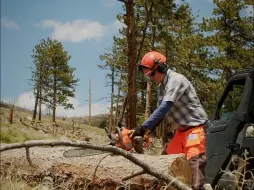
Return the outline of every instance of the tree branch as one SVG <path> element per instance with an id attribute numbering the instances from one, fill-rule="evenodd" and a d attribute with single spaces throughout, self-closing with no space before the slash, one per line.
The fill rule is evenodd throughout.
<path id="1" fill-rule="evenodd" d="M 108 154 L 103 157 L 102 158 L 97 165 L 94 172 L 93 179 L 93 183 L 95 181 L 97 169 L 98 169 L 99 165 L 103 160 L 104 159 L 108 156 L 110 155 Z"/>
<path id="2" fill-rule="evenodd" d="M 64 146 L 79 147 L 86 148 L 108 152 L 111 152 L 117 155 L 120 155 L 129 160 L 135 164 L 141 167 L 146 173 L 151 175 L 159 179 L 168 183 L 172 183 L 172 187 L 173 186 L 178 189 L 183 190 L 192 190 L 189 187 L 180 181 L 176 179 L 176 178 L 159 171 L 140 160 L 138 159 L 132 154 L 124 150 L 111 146 L 102 146 L 89 144 L 83 141 L 79 141 L 75 142 L 64 140 L 60 141 L 52 140 L 33 140 L 31 141 L 27 141 L 23 143 L 14 143 L 6 145 L 1 146 L 0 148 L 0 152 L 2 152 L 13 149 L 22 148 L 29 148 L 39 146 Z"/>
<path id="3" fill-rule="evenodd" d="M 142 37 L 140 45 L 137 56 L 136 64 L 137 64 L 140 58 L 141 53 L 143 46 L 146 35 L 147 27 L 148 27 L 148 23 L 150 20 L 151 15 L 153 6 L 153 2 L 152 2 L 150 7 L 148 11 L 147 4 L 147 2 L 145 2 L 146 17 L 145 24 L 145 25 L 142 32 Z"/>
<path id="4" fill-rule="evenodd" d="M 29 165 L 32 166 L 32 162 L 29 154 L 29 148 L 26 147 L 26 155 Z"/>
<path id="5" fill-rule="evenodd" d="M 135 177 L 146 173 L 143 169 L 142 171 L 137 172 L 131 175 L 127 176 L 126 177 L 121 180 L 124 181 L 125 181 Z"/>

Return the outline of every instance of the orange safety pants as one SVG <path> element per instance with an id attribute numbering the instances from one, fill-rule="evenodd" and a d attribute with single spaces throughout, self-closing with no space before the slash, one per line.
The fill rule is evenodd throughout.
<path id="1" fill-rule="evenodd" d="M 203 190 L 203 185 L 205 181 L 205 170 L 206 158 L 205 154 L 206 144 L 206 140 L 204 128 L 207 126 L 201 125 L 193 128 L 191 128 L 188 126 L 185 127 L 177 130 L 172 140 L 168 145 L 166 149 L 166 153 L 169 154 L 175 154 L 184 153 L 186 156 L 192 170 L 192 188 L 195 190 Z"/>
<path id="2" fill-rule="evenodd" d="M 197 156 L 203 153 L 205 153 L 206 147 L 206 141 L 204 129 L 204 125 L 200 125 L 200 126 L 192 128 L 185 130 L 185 128 L 178 129 L 175 134 L 172 140 L 168 145 L 166 149 L 166 153 L 169 154 L 175 154 L 184 153 L 186 156 L 187 160 L 195 156 Z M 186 126 L 186 127 L 190 128 L 187 126 Z"/>

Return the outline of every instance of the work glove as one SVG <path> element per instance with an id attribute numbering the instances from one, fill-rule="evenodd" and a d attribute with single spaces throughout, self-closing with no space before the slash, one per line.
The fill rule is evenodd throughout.
<path id="1" fill-rule="evenodd" d="M 141 125 L 139 126 L 135 128 L 134 127 L 134 131 L 131 135 L 132 140 L 135 136 L 142 136 L 143 137 L 146 131 L 146 128 Z"/>

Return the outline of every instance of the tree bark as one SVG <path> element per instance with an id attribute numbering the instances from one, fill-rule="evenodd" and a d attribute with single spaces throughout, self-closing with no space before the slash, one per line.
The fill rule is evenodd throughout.
<path id="1" fill-rule="evenodd" d="M 42 109 L 41 111 L 42 101 L 42 64 L 40 64 L 40 68 L 39 75 L 40 75 L 39 80 L 39 121 L 41 121 L 41 113 Z"/>
<path id="2" fill-rule="evenodd" d="M 13 118 L 14 112 L 14 108 L 13 106 L 10 110 L 9 117 L 9 123 L 12 124 L 13 124 Z"/>
<path id="3" fill-rule="evenodd" d="M 13 145 L 8 145 L 8 148 L 3 148 L 6 146 L 1 145 L 1 162 L 2 174 L 12 168 L 12 174 L 18 173 L 24 177 L 34 181 L 47 177 L 51 177 L 54 181 L 55 185 L 62 180 L 77 185 L 82 188 L 82 185 L 89 182 L 91 187 L 104 187 L 107 189 L 114 189 L 120 185 L 129 185 L 131 189 L 139 189 L 159 187 L 172 183 L 172 186 L 167 189 L 174 189 L 173 186 L 179 189 L 189 189 L 192 180 L 191 169 L 183 154 L 154 156 L 141 154 L 131 154 L 123 150 L 112 147 L 104 147 L 104 148 L 122 156 L 105 153 L 97 155 L 83 157 L 65 158 L 62 155 L 63 151 L 70 149 L 65 147 L 55 148 L 40 148 L 38 147 L 30 148 L 28 152 L 29 143 L 26 143 L 26 151 L 23 149 L 5 151 L 9 149 Z M 31 141 L 30 145 L 36 145 L 40 141 Z M 51 144 L 60 146 L 61 143 L 53 142 Z M 66 145 L 71 144 L 76 144 L 73 142 L 65 142 Z M 19 148 L 24 147 L 24 144 L 18 145 Z M 44 143 L 44 145 L 51 145 L 48 143 Z M 156 187 L 155 182 L 159 184 Z M 30 152 L 30 156 L 26 155 Z M 92 146 L 88 144 L 87 147 Z M 125 182 L 122 180 L 128 180 L 129 180 Z M 158 176 L 160 180 L 157 179 Z M 43 141 L 47 142 L 51 141 Z"/>
<path id="4" fill-rule="evenodd" d="M 110 120 L 109 125 L 110 131 L 113 131 L 114 124 L 113 117 L 114 97 L 114 92 L 115 76 L 115 68 L 114 65 L 111 69 L 111 76 L 112 74 L 111 79 L 111 100 L 110 115 Z"/>
<path id="5" fill-rule="evenodd" d="M 136 62 L 138 63 L 138 61 L 139 61 L 143 46 L 147 31 L 148 23 L 150 20 L 150 18 L 152 15 L 153 2 L 152 2 L 150 7 L 148 11 L 147 2 L 146 0 L 145 2 L 145 6 L 146 14 L 145 27 L 143 28 L 141 41 L 140 46 L 138 51 L 137 60 Z"/>
<path id="6" fill-rule="evenodd" d="M 137 99 L 136 86 L 136 64 L 137 58 L 136 37 L 136 30 L 134 12 L 134 0 L 127 0 L 129 1 L 125 2 L 126 7 L 127 23 L 127 33 L 128 53 L 128 123 L 128 128 L 132 128 L 136 127 L 136 103 Z"/>
<path id="7" fill-rule="evenodd" d="M 152 83 L 150 79 L 149 81 L 147 81 L 146 97 L 146 103 L 145 118 L 148 119 L 150 117 L 151 113 L 151 97 Z"/>
<path id="8" fill-rule="evenodd" d="M 121 68 L 119 81 L 118 86 L 118 90 L 116 103 L 116 107 L 114 121 L 114 125 L 117 126 L 118 115 L 119 109 L 119 102 L 121 90 L 122 81 L 123 69 Z M 122 105 L 123 107 L 123 102 Z"/>
<path id="9" fill-rule="evenodd" d="M 52 116 L 52 121 L 55 122 L 56 114 L 56 103 L 57 89 L 56 72 L 55 70 L 54 77 L 53 92 L 53 101 L 52 110 L 53 108 L 52 113 L 53 111 Z M 56 71 L 56 68 L 55 69 Z"/>
<path id="10" fill-rule="evenodd" d="M 151 99 L 152 85 L 152 81 L 150 80 L 148 81 L 147 82 L 146 98 L 146 103 L 145 118 L 148 119 L 146 118 L 150 117 L 151 113 Z M 155 49 L 154 45 L 155 46 L 156 29 L 154 28 L 152 28 L 152 32 L 151 45 L 151 50 L 154 50 Z"/>
<path id="11" fill-rule="evenodd" d="M 124 99 L 124 100 L 121 111 L 119 119 L 117 122 L 117 126 L 119 127 L 123 126 L 123 120 L 125 112 L 126 107 L 128 102 L 128 94 Z M 125 119 L 126 123 L 126 128 L 128 125 L 128 118 Z"/>
<path id="12" fill-rule="evenodd" d="M 41 121 L 41 116 L 42 112 L 41 108 L 42 104 L 42 95 L 41 90 L 40 88 L 40 92 L 39 105 L 39 121 Z"/>
<path id="13" fill-rule="evenodd" d="M 33 116 L 32 119 L 35 120 L 36 119 L 37 111 L 38 102 L 39 96 L 39 89 L 37 86 L 37 90 L 35 99 L 35 103 L 33 112 Z"/>

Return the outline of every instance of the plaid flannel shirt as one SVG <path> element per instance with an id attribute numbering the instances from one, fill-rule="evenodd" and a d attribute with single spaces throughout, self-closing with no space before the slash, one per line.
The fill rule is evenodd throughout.
<path id="1" fill-rule="evenodd" d="M 171 101 L 175 104 L 167 114 L 167 116 L 171 124 L 174 128 L 178 128 L 182 126 L 197 126 L 205 123 L 208 119 L 208 117 L 202 106 L 194 88 L 192 84 L 182 75 L 171 70 L 168 70 L 163 82 L 159 85 L 158 90 L 158 99 L 157 106 L 159 106 L 162 101 Z"/>

